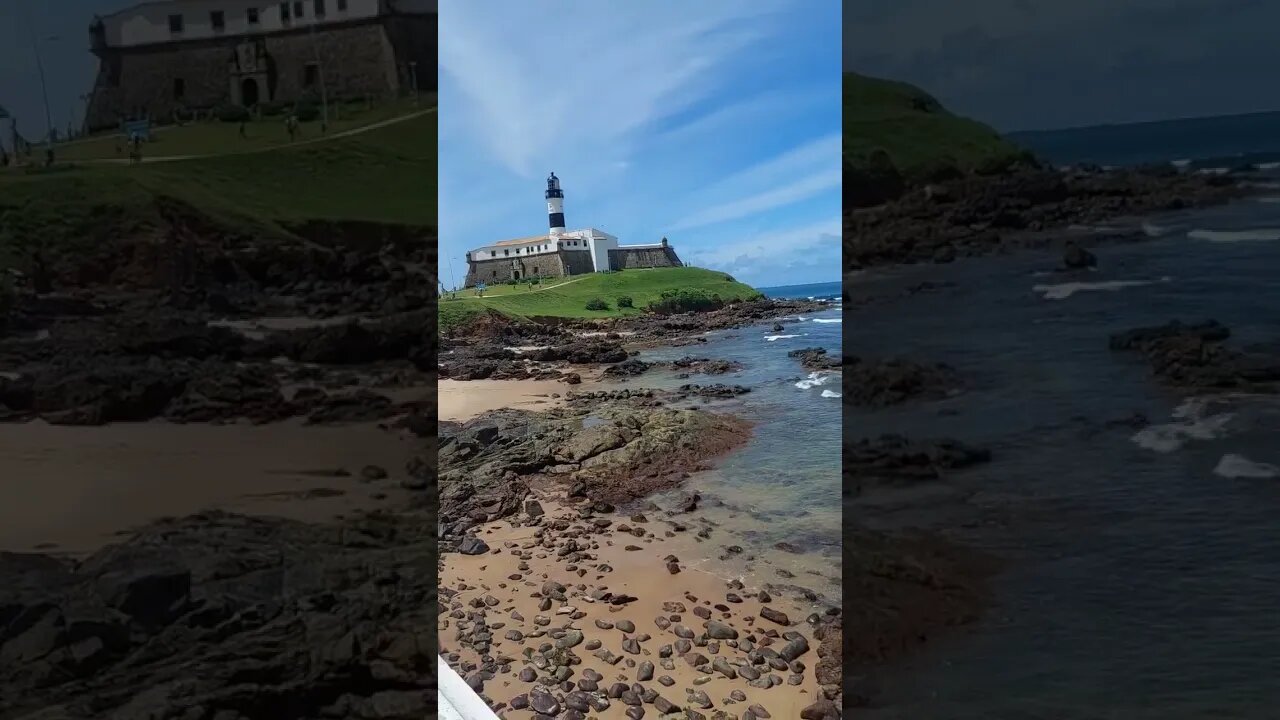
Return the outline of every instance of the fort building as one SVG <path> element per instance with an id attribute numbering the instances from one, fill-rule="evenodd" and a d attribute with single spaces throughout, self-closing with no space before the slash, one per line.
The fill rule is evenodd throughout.
<path id="1" fill-rule="evenodd" d="M 292 103 L 307 97 L 319 99 L 389 98 L 415 91 L 433 92 L 436 86 L 437 0 L 291 0 L 283 3 L 264 0 L 157 0 L 95 18 L 90 30 L 92 49 L 100 64 L 86 112 L 86 130 L 111 128 L 127 118 L 150 117 L 165 122 L 179 112 L 204 111 L 232 104 L 252 108 L 263 103 Z"/>
<path id="2" fill-rule="evenodd" d="M 536 277 L 563 277 L 606 271 L 615 271 L 635 268 L 678 267 L 683 265 L 666 238 L 655 244 L 621 245 L 617 237 L 596 228 L 566 230 L 563 207 L 563 191 L 555 174 L 548 176 L 545 196 L 547 204 L 549 231 L 545 234 L 500 241 L 474 249 L 466 254 L 468 269 L 464 286 L 471 287 L 481 283 L 491 284 Z"/>

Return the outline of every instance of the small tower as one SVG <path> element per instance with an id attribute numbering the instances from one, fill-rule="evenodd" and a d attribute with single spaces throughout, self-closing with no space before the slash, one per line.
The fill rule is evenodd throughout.
<path id="1" fill-rule="evenodd" d="M 565 230 L 563 207 L 563 193 L 560 186 L 559 180 L 552 171 L 547 180 L 546 198 L 549 218 L 550 236 L 556 237 L 562 234 Z"/>

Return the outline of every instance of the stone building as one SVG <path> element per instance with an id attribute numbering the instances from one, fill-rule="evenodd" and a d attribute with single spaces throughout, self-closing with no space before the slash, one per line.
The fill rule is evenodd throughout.
<path id="1" fill-rule="evenodd" d="M 437 71 L 437 0 L 291 0 L 283 3 L 264 0 L 160 0 L 141 4 L 94 20 L 91 29 L 91 48 L 99 60 L 99 69 L 86 114 L 86 127 L 91 131 L 117 126 L 122 119 L 146 116 L 165 122 L 177 111 L 204 111 L 227 105 L 255 106 L 264 103 L 290 103 L 307 96 L 337 100 L 368 97 L 387 98 L 418 91 L 435 91 Z"/>
<path id="2" fill-rule="evenodd" d="M 567 231 L 565 227 L 562 190 L 558 179 L 552 172 L 547 181 L 546 195 L 549 225 L 548 234 L 501 241 L 472 250 L 466 254 L 468 269 L 464 285 L 469 288 L 481 283 L 491 284 L 536 277 L 563 277 L 594 272 L 657 267 L 681 267 L 682 263 L 666 238 L 655 244 L 620 245 L 617 237 L 594 228 Z"/>

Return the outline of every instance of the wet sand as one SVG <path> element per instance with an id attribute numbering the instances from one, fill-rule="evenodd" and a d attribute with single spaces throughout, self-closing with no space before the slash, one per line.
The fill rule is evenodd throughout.
<path id="1" fill-rule="evenodd" d="M 123 532 L 161 517 L 180 516 L 212 508 L 314 521 L 327 521 L 365 509 L 393 505 L 406 492 L 398 486 L 414 447 L 410 440 L 371 424 L 319 427 L 292 422 L 267 425 L 180 425 L 160 422 L 84 427 L 54 427 L 38 421 L 0 426 L 0 552 L 41 550 L 77 554 L 90 552 L 113 541 Z M 370 465 L 385 469 L 389 477 L 373 482 L 362 481 L 361 470 Z"/>
<path id="2" fill-rule="evenodd" d="M 583 385 L 572 386 L 555 380 L 480 380 L 462 381 L 442 379 L 437 383 L 439 420 L 466 421 L 488 411 L 505 408 L 517 408 L 535 410 L 545 410 L 562 405 L 564 395 L 573 390 L 581 389 Z M 551 397 L 557 394 L 562 397 Z"/>
<path id="3" fill-rule="evenodd" d="M 613 513 L 596 517 L 610 520 L 609 528 L 591 536 L 590 559 L 568 564 L 555 548 L 567 542 L 582 548 L 586 540 L 574 537 L 573 526 L 590 527 L 575 510 L 561 505 L 546 491 L 537 494 L 546 515 L 536 526 L 502 521 L 478 527 L 476 535 L 490 545 L 489 553 L 472 556 L 455 553 L 443 554 L 440 582 L 443 597 L 460 590 L 450 603 L 456 610 L 441 616 L 440 652 L 459 654 L 464 678 L 481 662 L 480 654 L 466 638 L 475 628 L 475 603 L 483 607 L 492 637 L 491 658 L 510 658 L 509 670 L 485 681 L 483 692 L 496 704 L 505 704 L 536 687 L 518 677 L 530 664 L 521 658 L 526 650 L 535 652 L 565 629 L 582 631 L 585 643 L 572 649 L 583 663 L 572 667 L 571 681 L 580 682 L 591 669 L 604 677 L 598 683 L 601 693 L 617 682 L 630 686 L 638 682 L 678 706 L 699 707 L 690 702 L 685 690 L 705 691 L 713 706 L 707 716 L 719 709 L 740 714 L 757 703 L 775 718 L 799 718 L 802 710 L 823 697 L 815 675 L 818 643 L 806 618 L 823 610 L 793 591 L 766 593 L 767 607 L 785 613 L 790 624 L 784 626 L 758 616 L 762 607 L 757 577 L 724 578 L 712 573 L 712 564 L 705 556 L 712 549 L 696 542 L 689 516 L 668 517 L 662 512 L 646 512 L 644 521 Z M 757 647 L 781 648 L 787 641 L 777 636 L 793 630 L 806 638 L 809 648 L 791 668 L 779 670 L 755 664 L 762 676 L 777 675 L 779 684 L 769 688 L 751 687 L 745 677 L 729 678 L 717 670 L 706 674 L 694 668 L 676 648 L 666 660 L 659 649 L 676 643 L 675 625 L 683 625 L 701 636 L 708 619 L 722 621 L 741 633 L 738 643 L 750 638 Z M 723 659 L 735 670 L 748 663 L 746 650 L 725 641 L 699 646 L 696 640 L 688 654 Z M 538 594 L 549 580 L 566 586 L 566 601 L 540 611 Z M 600 589 L 637 598 L 621 606 L 593 599 L 590 592 Z M 607 710 L 592 717 L 624 718 L 627 705 L 615 698 Z M 639 680 L 640 663 L 653 663 L 652 679 Z M 599 647 L 622 659 L 614 665 L 596 656 Z M 531 710 L 506 710 L 505 718 L 535 717 Z M 676 555 L 680 572 L 671 574 L 664 557 Z M 633 632 L 623 632 L 614 626 L 621 621 L 633 622 Z M 671 622 L 665 630 L 654 620 L 662 616 Z M 675 522 L 688 527 L 682 532 L 672 532 Z M 734 692 L 745 694 L 745 700 L 730 699 Z M 622 643 L 634 638 L 630 653 Z M 665 676 L 673 681 L 669 687 L 658 679 Z"/>

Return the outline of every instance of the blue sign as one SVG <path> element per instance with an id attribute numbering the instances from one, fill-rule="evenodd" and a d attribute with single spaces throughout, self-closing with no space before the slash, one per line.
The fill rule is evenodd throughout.
<path id="1" fill-rule="evenodd" d="M 126 121 L 122 124 L 122 128 L 126 137 L 132 139 L 135 135 L 144 140 L 150 140 L 150 121 L 146 120 L 136 120 L 134 121 Z"/>

